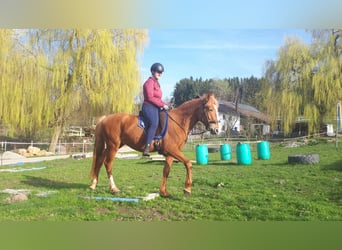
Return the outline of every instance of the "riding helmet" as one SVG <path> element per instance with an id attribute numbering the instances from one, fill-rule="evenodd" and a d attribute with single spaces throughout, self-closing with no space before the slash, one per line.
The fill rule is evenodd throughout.
<path id="1" fill-rule="evenodd" d="M 164 68 L 162 64 L 160 63 L 154 63 L 151 67 L 151 72 L 155 72 L 162 73 L 164 72 Z"/>

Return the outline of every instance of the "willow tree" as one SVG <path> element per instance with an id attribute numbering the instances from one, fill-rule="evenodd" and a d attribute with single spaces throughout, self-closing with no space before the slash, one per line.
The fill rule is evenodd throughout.
<path id="1" fill-rule="evenodd" d="M 16 30 L 0 29 L 0 118 L 1 122 L 7 125 L 12 133 L 31 135 L 39 128 L 47 126 L 50 114 L 48 109 L 49 99 L 45 94 L 48 90 L 48 85 L 46 71 L 42 66 L 46 65 L 45 57 L 25 48 L 20 41 L 21 37 L 20 31 Z"/>
<path id="2" fill-rule="evenodd" d="M 276 76 L 276 79 L 273 79 L 274 84 L 270 86 L 267 91 L 268 101 L 267 99 L 268 114 L 275 118 L 281 118 L 284 132 L 288 133 L 299 116 L 303 115 L 304 109 L 310 103 L 310 99 L 312 98 L 310 83 L 311 72 L 313 65 L 313 61 L 310 52 L 310 47 L 303 43 L 297 38 L 287 38 L 284 46 L 280 48 L 278 60 L 275 63 L 273 70 L 269 70 L 265 78 L 269 79 Z"/>
<path id="3" fill-rule="evenodd" d="M 315 66 L 312 80 L 312 84 L 315 106 L 311 109 L 307 109 L 305 115 L 307 115 L 313 112 L 318 114 L 321 122 L 333 123 L 336 116 L 336 105 L 339 100 L 342 100 L 342 64 L 341 60 L 342 52 L 342 30 L 322 30 L 318 31 L 314 31 L 313 35 L 315 39 L 312 48 L 315 61 Z"/>
<path id="4" fill-rule="evenodd" d="M 306 118 L 308 122 L 309 133 L 315 131 L 324 123 L 333 122 L 336 108 L 337 101 L 342 99 L 342 42 L 341 40 L 342 30 L 322 30 L 313 32 L 314 42 L 310 45 L 303 44 L 299 39 L 288 39 L 285 45 L 279 49 L 279 57 L 275 62 L 275 67 L 268 67 L 265 78 L 269 83 L 273 81 L 277 84 L 269 84 L 269 88 L 264 90 L 269 94 L 266 102 L 272 117 L 281 117 L 282 119 L 285 132 L 289 132 L 298 117 L 302 116 Z M 272 76 L 276 76 L 275 80 Z"/>
<path id="5" fill-rule="evenodd" d="M 140 82 L 139 67 L 137 59 L 137 54 L 142 51 L 143 47 L 147 40 L 147 34 L 145 30 L 98 30 L 75 29 L 71 30 L 30 30 L 30 37 L 31 45 L 34 50 L 39 50 L 47 56 L 47 72 L 51 87 L 48 93 L 51 102 L 48 108 L 53 111 L 53 119 L 49 122 L 54 129 L 49 150 L 54 151 L 59 137 L 66 122 L 74 113 L 81 109 L 84 105 L 90 107 L 89 113 L 98 115 L 113 112 L 131 112 L 134 107 L 134 98 L 140 90 Z"/>

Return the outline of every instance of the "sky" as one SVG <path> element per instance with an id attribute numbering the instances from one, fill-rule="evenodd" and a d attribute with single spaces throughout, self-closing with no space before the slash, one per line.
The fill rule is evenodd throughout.
<path id="1" fill-rule="evenodd" d="M 311 35 L 309 31 L 301 29 L 196 29 L 149 29 L 149 43 L 144 50 L 141 60 L 141 64 L 142 84 L 150 75 L 150 67 L 154 62 L 158 62 L 162 63 L 165 69 L 160 82 L 164 98 L 171 97 L 176 84 L 182 79 L 191 77 L 206 79 L 214 78 L 251 77 L 249 76 L 262 77 L 265 63 L 269 60 L 276 60 L 278 55 L 279 48 L 284 45 L 286 37 L 297 37 L 307 44 L 311 43 Z"/>
<path id="2" fill-rule="evenodd" d="M 330 0 L 243 0 L 239 1 L 227 0 L 161 0 L 99 0 L 95 2 L 88 0 L 70 0 L 48 1 L 26 0 L 2 0 L 0 4 L 0 28 L 125 28 L 148 29 L 150 40 L 140 59 L 142 78 L 142 84 L 150 74 L 149 69 L 154 62 L 161 62 L 166 69 L 160 81 L 164 96 L 170 97 L 177 82 L 184 78 L 190 77 L 207 79 L 213 78 L 261 76 L 266 60 L 276 60 L 278 50 L 283 45 L 285 36 L 297 36 L 306 42 L 310 42 L 311 36 L 305 29 L 322 29 L 341 28 L 342 20 L 342 1 Z"/>

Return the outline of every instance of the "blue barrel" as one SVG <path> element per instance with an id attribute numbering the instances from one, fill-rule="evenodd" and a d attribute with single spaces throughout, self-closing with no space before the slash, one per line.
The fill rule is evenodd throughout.
<path id="1" fill-rule="evenodd" d="M 270 158 L 270 147 L 268 141 L 262 141 L 257 144 L 257 149 L 258 159 L 265 160 L 271 159 Z"/>
<path id="2" fill-rule="evenodd" d="M 200 144 L 196 146 L 196 160 L 197 164 L 205 165 L 208 164 L 208 149 L 207 145 L 203 144 Z"/>
<path id="3" fill-rule="evenodd" d="M 229 144 L 224 144 L 220 146 L 220 152 L 221 160 L 230 160 L 231 158 L 231 148 Z"/>
<path id="4" fill-rule="evenodd" d="M 249 165 L 252 163 L 252 159 L 250 145 L 248 144 L 242 143 L 238 143 L 236 147 L 237 161 L 238 165 Z"/>

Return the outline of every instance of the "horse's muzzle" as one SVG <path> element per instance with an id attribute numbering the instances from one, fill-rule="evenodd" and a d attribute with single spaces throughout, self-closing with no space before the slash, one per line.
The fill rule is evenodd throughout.
<path id="1" fill-rule="evenodd" d="M 219 130 L 218 127 L 218 121 L 209 121 L 209 127 L 208 125 L 207 130 L 209 130 L 212 135 L 218 135 Z"/>
<path id="2" fill-rule="evenodd" d="M 218 131 L 219 132 L 217 128 L 213 128 L 215 129 L 210 129 L 211 134 L 214 135 L 218 135 Z"/>
<path id="3" fill-rule="evenodd" d="M 215 124 L 210 124 L 209 128 L 208 126 L 207 128 L 208 132 L 209 130 L 211 134 L 214 135 L 218 135 L 219 131 L 219 130 Z"/>

